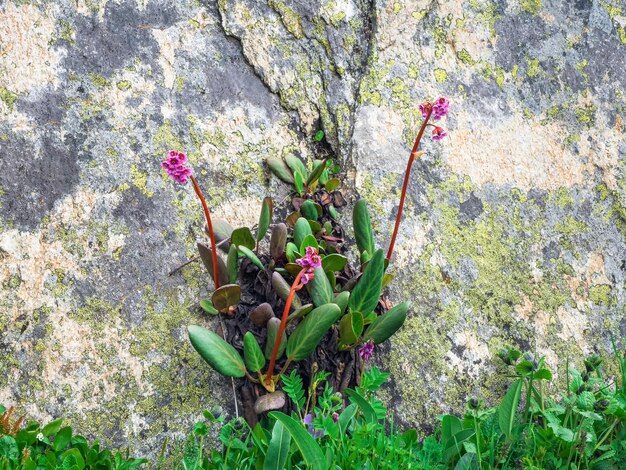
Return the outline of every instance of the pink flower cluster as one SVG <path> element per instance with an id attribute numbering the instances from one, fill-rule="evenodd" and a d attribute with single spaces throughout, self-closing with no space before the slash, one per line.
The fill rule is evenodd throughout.
<path id="1" fill-rule="evenodd" d="M 360 346 L 358 350 L 359 354 L 364 360 L 365 361 L 369 361 L 373 355 L 374 351 L 374 345 L 372 341 L 369 341 Z"/>
<path id="2" fill-rule="evenodd" d="M 296 263 L 305 269 L 300 278 L 302 284 L 306 284 L 312 280 L 314 276 L 314 269 L 320 267 L 321 267 L 321 258 L 317 251 L 314 247 L 310 246 L 306 248 L 305 255 L 301 258 L 295 261 Z"/>
<path id="3" fill-rule="evenodd" d="M 418 106 L 424 119 L 432 116 L 434 120 L 439 120 L 448 114 L 449 110 L 449 100 L 441 95 L 434 103 L 426 101 Z M 433 129 L 431 136 L 433 140 L 441 140 L 448 135 L 447 133 L 443 128 L 429 124 Z"/>
<path id="4" fill-rule="evenodd" d="M 193 173 L 192 168 L 186 165 L 187 159 L 187 155 L 176 150 L 170 150 L 168 153 L 168 158 L 160 164 L 166 171 L 169 176 L 177 182 L 182 184 L 186 184 Z"/>

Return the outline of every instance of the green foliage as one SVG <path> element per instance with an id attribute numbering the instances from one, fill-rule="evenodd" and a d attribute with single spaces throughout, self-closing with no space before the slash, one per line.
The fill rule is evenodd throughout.
<path id="1" fill-rule="evenodd" d="M 244 336 L 244 358 L 247 369 L 251 372 L 259 372 L 265 364 L 265 357 L 254 335 L 249 330 Z"/>
<path id="2" fill-rule="evenodd" d="M 369 260 L 372 256 L 375 250 L 372 227 L 371 221 L 365 200 L 361 199 L 355 204 L 353 211 L 353 224 L 356 242 L 363 262 Z"/>
<path id="3" fill-rule="evenodd" d="M 393 307 L 387 312 L 377 317 L 367 329 L 363 339 L 365 341 L 373 340 L 374 344 L 379 344 L 385 341 L 393 335 L 403 324 L 406 318 L 407 313 L 410 306 L 410 302 L 404 302 Z"/>
<path id="4" fill-rule="evenodd" d="M 291 360 L 299 361 L 309 356 L 317 346 L 324 335 L 332 325 L 336 322 L 340 315 L 340 311 L 338 305 L 331 303 L 318 307 L 308 314 L 304 320 L 297 326 L 293 333 L 289 336 L 287 346 L 287 357 Z"/>
<path id="5" fill-rule="evenodd" d="M 306 286 L 314 305 L 318 307 L 333 302 L 334 296 L 332 287 L 325 272 L 322 268 L 315 268 L 314 273 L 315 273 L 313 278 Z"/>
<path id="6" fill-rule="evenodd" d="M 259 219 L 258 226 L 256 241 L 258 242 L 262 240 L 265 236 L 269 228 L 270 222 L 271 224 L 273 205 L 271 197 L 266 197 L 263 201 L 260 215 Z"/>
<path id="7" fill-rule="evenodd" d="M 362 275 L 352 292 L 349 301 L 349 307 L 352 312 L 360 312 L 364 317 L 374 310 L 380 297 L 382 289 L 382 281 L 384 273 L 384 256 L 383 252 L 380 248 L 374 254 L 371 260 L 368 262 Z"/>
<path id="8" fill-rule="evenodd" d="M 57 419 L 43 426 L 36 422 L 30 421 L 24 426 L 8 426 L 8 418 L 4 406 L 0 405 L 0 469 L 5 470 L 115 470 L 131 470 L 139 468 L 148 461 L 144 459 L 129 458 L 128 453 L 114 452 L 101 448 L 97 440 L 91 444 L 81 435 L 75 435 L 71 426 L 63 426 L 63 419 Z"/>
<path id="9" fill-rule="evenodd" d="M 225 376 L 230 377 L 243 377 L 246 371 L 244 363 L 236 349 L 219 336 L 206 328 L 194 325 L 190 325 L 188 328 L 189 337 L 192 345 L 204 360 L 215 370 Z"/>

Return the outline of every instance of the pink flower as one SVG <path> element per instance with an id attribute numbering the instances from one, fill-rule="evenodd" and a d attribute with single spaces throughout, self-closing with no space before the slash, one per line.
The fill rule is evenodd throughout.
<path id="1" fill-rule="evenodd" d="M 369 361 L 373 355 L 374 351 L 374 345 L 372 341 L 369 341 L 359 347 L 358 351 L 360 356 L 366 361 Z"/>
<path id="2" fill-rule="evenodd" d="M 173 150 L 168 151 L 168 158 L 161 163 L 161 165 L 166 171 L 169 176 L 177 182 L 182 184 L 186 184 L 189 178 L 192 176 L 193 172 L 192 168 L 186 165 L 187 157 L 184 153 Z"/>
<path id="3" fill-rule="evenodd" d="M 302 267 L 307 268 L 316 268 L 321 267 L 321 258 L 314 247 L 310 246 L 306 248 L 305 255 L 301 258 L 295 262 Z"/>
<path id="4" fill-rule="evenodd" d="M 435 140 L 441 140 L 445 137 L 447 136 L 447 132 L 442 128 L 437 126 L 433 128 L 432 135 L 432 139 Z"/>
<path id="5" fill-rule="evenodd" d="M 426 101 L 419 105 L 419 110 L 420 110 L 422 114 L 422 118 L 427 118 L 432 109 L 432 105 L 430 102 Z"/>
<path id="6" fill-rule="evenodd" d="M 315 272 L 314 274 L 314 269 L 309 267 L 301 274 L 300 279 L 301 284 L 304 285 L 311 281 L 313 279 Z"/>
<path id="7" fill-rule="evenodd" d="M 435 120 L 438 120 L 447 115 L 449 110 L 449 100 L 443 96 L 438 98 L 433 105 L 433 115 Z"/>

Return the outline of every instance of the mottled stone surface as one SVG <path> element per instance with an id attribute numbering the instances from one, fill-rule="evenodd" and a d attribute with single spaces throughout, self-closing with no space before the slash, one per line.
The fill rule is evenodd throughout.
<path id="1" fill-rule="evenodd" d="M 211 324 L 196 306 L 211 285 L 199 264 L 169 278 L 169 269 L 193 254 L 203 217 L 189 188 L 174 186 L 159 169 L 159 158 L 171 147 L 187 150 L 216 214 L 227 217 L 233 225 L 254 224 L 264 194 L 284 195 L 286 188 L 267 176 L 262 163 L 267 156 L 295 152 L 306 158 L 312 151 L 309 135 L 322 126 L 356 188 L 372 207 L 380 246 L 388 243 L 408 149 L 420 122 L 417 106 L 423 98 L 445 93 L 454 103 L 445 124 L 451 136 L 440 143 L 425 142 L 426 155 L 415 165 L 392 271 L 398 276 L 389 294 L 394 301 L 410 299 L 415 303 L 405 327 L 378 358 L 396 377 L 386 394 L 402 423 L 427 429 L 441 410 L 460 410 L 468 393 L 490 399 L 504 387 L 492 356 L 502 344 L 514 344 L 546 356 L 549 364 L 563 375 L 566 358 L 593 352 L 610 353 L 610 334 L 626 337 L 626 144 L 623 133 L 626 108 L 626 2 L 615 0 L 565 2 L 543 0 L 359 1 L 232 0 L 171 2 L 163 0 L 3 1 L 0 8 L 0 403 L 16 403 L 32 417 L 46 419 L 66 414 L 77 429 L 110 443 L 154 455 L 166 437 L 183 434 L 204 408 L 221 403 L 232 415 L 231 384 L 209 371 L 185 341 L 185 326 L 190 322 Z"/>

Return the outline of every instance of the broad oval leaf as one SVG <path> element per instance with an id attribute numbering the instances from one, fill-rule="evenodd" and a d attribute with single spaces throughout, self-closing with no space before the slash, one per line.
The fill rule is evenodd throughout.
<path id="1" fill-rule="evenodd" d="M 319 245 L 314 235 L 310 234 L 309 234 L 304 237 L 304 238 L 300 246 L 300 250 L 299 251 L 301 255 L 304 255 L 306 251 L 306 248 L 310 246 L 316 249 L 317 250 L 319 250 Z"/>
<path id="2" fill-rule="evenodd" d="M 208 246 L 198 241 L 197 246 L 201 260 L 208 271 L 211 277 L 214 278 L 213 267 L 212 249 Z M 218 280 L 220 285 L 228 284 L 229 280 L 228 271 L 226 265 L 220 256 L 218 254 L 217 258 L 217 262 L 219 278 Z"/>
<path id="3" fill-rule="evenodd" d="M 274 411 L 268 415 L 277 421 L 281 422 L 291 435 L 303 458 L 308 467 L 312 470 L 326 470 L 326 460 L 324 454 L 319 445 L 315 440 L 305 429 L 301 423 L 283 413 Z"/>
<path id="4" fill-rule="evenodd" d="M 294 243 L 290 242 L 289 242 L 286 247 L 286 256 L 288 260 L 291 263 L 295 263 L 296 258 L 300 258 L 300 254 L 298 250 L 299 248 Z"/>
<path id="5" fill-rule="evenodd" d="M 296 156 L 292 154 L 288 154 L 283 158 L 289 168 L 291 169 L 292 173 L 299 172 L 304 178 L 308 177 L 308 171 L 304 163 Z"/>
<path id="6" fill-rule="evenodd" d="M 315 349 L 324 335 L 338 319 L 340 315 L 339 307 L 336 304 L 331 303 L 318 307 L 309 313 L 306 317 L 296 328 L 289 338 L 287 345 L 287 357 L 291 360 L 302 360 L 309 356 Z"/>
<path id="7" fill-rule="evenodd" d="M 266 197 L 263 201 L 260 215 L 258 225 L 257 234 L 256 238 L 257 242 L 262 240 L 265 236 L 269 228 L 270 223 L 271 223 L 273 204 L 271 197 Z"/>
<path id="8" fill-rule="evenodd" d="M 350 312 L 341 318 L 339 325 L 340 336 L 339 340 L 341 346 L 349 346 L 354 344 L 360 336 L 363 330 L 364 325 L 363 320 L 363 316 L 358 312 Z"/>
<path id="9" fill-rule="evenodd" d="M 280 326 L 281 320 L 275 317 L 274 318 L 270 318 L 267 324 L 267 333 L 265 351 L 264 350 L 266 359 L 270 359 L 278 332 Z M 276 358 L 277 360 L 282 357 L 286 347 L 287 343 L 286 333 L 283 333 L 282 338 Z"/>
<path id="10" fill-rule="evenodd" d="M 239 302 L 241 297 L 241 290 L 239 285 L 235 284 L 226 284 L 213 292 L 212 299 L 212 304 L 219 312 L 224 313 L 232 314 Z"/>
<path id="11" fill-rule="evenodd" d="M 293 237 L 293 241 L 297 248 L 301 246 L 304 239 L 307 235 L 313 235 L 313 232 L 309 223 L 304 217 L 300 217 L 296 222 L 294 228 Z"/>
<path id="12" fill-rule="evenodd" d="M 259 372 L 265 364 L 265 357 L 254 335 L 249 330 L 244 336 L 244 358 L 247 369 L 251 372 Z"/>
<path id="13" fill-rule="evenodd" d="M 498 422 L 501 430 L 510 441 L 512 437 L 512 433 L 515 423 L 515 419 L 523 385 L 523 379 L 520 378 L 511 384 L 500 405 L 498 408 Z"/>
<path id="14" fill-rule="evenodd" d="M 311 200 L 306 200 L 299 209 L 303 217 L 310 220 L 318 220 L 318 212 L 314 202 Z"/>
<path id="15" fill-rule="evenodd" d="M 255 240 L 249 228 L 245 227 L 242 227 L 234 230 L 231 236 L 231 243 L 235 244 L 240 250 L 242 246 L 247 248 L 251 250 L 255 248 L 256 244 Z"/>
<path id="16" fill-rule="evenodd" d="M 284 182 L 290 184 L 294 184 L 294 179 L 293 175 L 291 171 L 287 165 L 282 159 L 277 157 L 272 156 L 267 158 L 267 163 L 269 168 L 272 173 Z"/>
<path id="17" fill-rule="evenodd" d="M 301 196 L 304 192 L 304 178 L 302 174 L 301 176 L 301 173 L 296 171 L 295 173 L 294 171 L 294 184 L 296 191 Z"/>
<path id="18" fill-rule="evenodd" d="M 238 275 L 238 260 L 239 256 L 237 248 L 234 244 L 231 245 L 228 253 L 226 265 L 227 265 L 228 277 L 228 283 L 232 284 L 236 283 Z"/>
<path id="19" fill-rule="evenodd" d="M 233 227 L 225 220 L 220 218 L 212 218 L 212 225 L 215 239 L 216 243 L 220 249 L 226 253 L 228 252 L 230 245 L 229 239 L 233 231 Z M 205 226 L 207 233 L 208 235 L 208 227 Z"/>
<path id="20" fill-rule="evenodd" d="M 279 260 L 283 255 L 285 251 L 285 247 L 287 242 L 287 227 L 284 223 L 280 223 L 275 225 L 272 229 L 270 241 L 270 253 L 271 257 L 275 260 Z"/>
<path id="21" fill-rule="evenodd" d="M 314 278 L 306 284 L 307 290 L 315 306 L 318 307 L 333 302 L 334 298 L 334 295 L 332 287 L 323 269 L 321 268 L 314 268 Z"/>
<path id="22" fill-rule="evenodd" d="M 263 271 L 265 268 L 261 261 L 260 260 L 252 250 L 244 246 L 239 245 L 239 251 L 246 257 L 256 266 L 261 270 Z"/>
<path id="23" fill-rule="evenodd" d="M 334 303 L 338 305 L 340 309 L 342 314 L 344 313 L 348 305 L 350 294 L 351 293 L 347 291 L 343 291 L 335 296 L 335 298 Z"/>
<path id="24" fill-rule="evenodd" d="M 211 315 L 215 315 L 219 314 L 218 310 L 213 306 L 212 302 L 208 299 L 204 299 L 199 302 L 201 308 L 207 313 Z"/>
<path id="25" fill-rule="evenodd" d="M 313 304 L 307 304 L 297 309 L 291 314 L 290 314 L 288 318 L 288 322 L 290 322 L 296 319 L 301 318 L 305 316 L 313 310 L 314 306 Z"/>
<path id="26" fill-rule="evenodd" d="M 404 302 L 393 307 L 385 313 L 377 317 L 371 324 L 366 331 L 363 339 L 366 341 L 372 340 L 375 344 L 379 344 L 385 341 L 395 333 L 403 324 L 406 318 L 407 313 L 410 306 L 410 302 Z"/>
<path id="27" fill-rule="evenodd" d="M 291 290 L 291 285 L 277 272 L 273 272 L 271 282 L 272 280 L 272 286 L 278 297 L 285 301 L 286 301 L 288 297 Z M 297 293 L 295 293 L 292 301 L 291 308 L 296 309 L 300 308 L 303 305 Z"/>
<path id="28" fill-rule="evenodd" d="M 335 190 L 339 187 L 341 183 L 339 179 L 337 178 L 331 178 L 326 182 L 325 187 L 328 192 L 331 192 Z"/>
<path id="29" fill-rule="evenodd" d="M 374 242 L 371 221 L 365 200 L 361 198 L 355 205 L 353 211 L 353 224 L 356 242 L 359 250 L 362 253 L 366 252 L 371 254 L 375 251 Z"/>
<path id="30" fill-rule="evenodd" d="M 347 262 L 347 257 L 336 253 L 332 253 L 322 258 L 322 266 L 325 271 L 337 272 L 343 270 Z"/>
<path id="31" fill-rule="evenodd" d="M 291 439 L 291 435 L 280 421 L 276 421 L 272 430 L 272 435 L 264 461 L 263 470 L 284 470 L 289 452 Z"/>
<path id="32" fill-rule="evenodd" d="M 207 363 L 215 370 L 224 376 L 240 378 L 245 375 L 245 367 L 244 363 L 236 349 L 215 333 L 205 328 L 195 325 L 188 326 L 188 332 L 191 343 L 194 348 Z"/>
<path id="33" fill-rule="evenodd" d="M 306 185 L 309 186 L 313 185 L 320 177 L 325 169 L 328 159 L 324 159 L 323 161 L 316 160 L 313 164 L 313 169 L 309 175 L 308 179 L 306 181 Z"/>
<path id="34" fill-rule="evenodd" d="M 375 309 L 382 291 L 382 281 L 384 273 L 384 255 L 382 249 L 378 249 L 368 263 L 361 277 L 352 291 L 349 301 L 349 306 L 351 311 L 357 311 L 366 316 Z"/>

